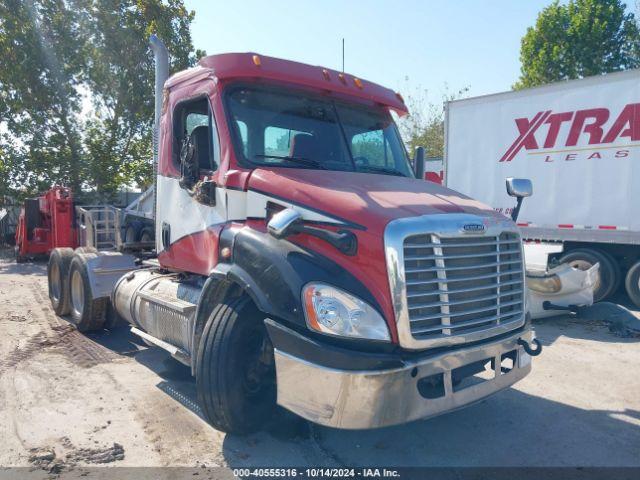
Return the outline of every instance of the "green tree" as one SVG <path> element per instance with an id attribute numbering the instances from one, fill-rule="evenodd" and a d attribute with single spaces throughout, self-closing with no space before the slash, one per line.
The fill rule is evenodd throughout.
<path id="1" fill-rule="evenodd" d="M 157 33 L 165 42 L 171 54 L 171 70 L 176 71 L 194 64 L 200 52 L 194 52 L 189 28 L 195 14 L 186 10 L 182 0 L 6 0 L 0 3 L 0 166 L 9 173 L 9 180 L 1 185 L 27 195 L 46 188 L 55 183 L 71 185 L 78 193 L 81 189 L 110 194 L 125 185 L 145 186 L 150 182 L 151 128 L 153 113 L 153 59 L 147 44 L 150 33 Z"/>
<path id="2" fill-rule="evenodd" d="M 521 42 L 521 76 L 514 88 L 525 88 L 558 81 L 596 75 L 638 67 L 639 57 L 640 34 L 633 14 L 625 11 L 626 6 L 619 0 L 571 0 L 565 4 L 560 4 L 557 0 L 539 14 L 535 26 L 528 29 Z"/>
<path id="3" fill-rule="evenodd" d="M 465 96 L 470 88 L 466 87 L 452 94 L 446 87 L 440 102 L 435 103 L 429 100 L 428 92 L 424 90 L 417 90 L 412 94 L 408 95 L 406 101 L 410 113 L 398 120 L 399 129 L 411 156 L 417 147 L 421 146 L 425 148 L 426 155 L 430 157 L 444 157 L 444 106 L 448 102 Z"/>

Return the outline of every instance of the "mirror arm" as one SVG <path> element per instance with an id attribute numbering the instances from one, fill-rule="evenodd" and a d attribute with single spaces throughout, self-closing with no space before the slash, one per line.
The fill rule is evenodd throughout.
<path id="1" fill-rule="evenodd" d="M 293 227 L 292 233 L 302 233 L 317 237 L 327 242 L 346 255 L 353 256 L 357 254 L 357 237 L 351 232 L 347 230 L 340 230 L 335 232 L 321 228 L 298 224 Z"/>
<path id="2" fill-rule="evenodd" d="M 517 203 L 516 207 L 512 210 L 511 217 L 514 222 L 516 222 L 518 217 L 521 206 L 523 201 L 523 197 L 519 196 L 521 197 L 517 197 Z"/>

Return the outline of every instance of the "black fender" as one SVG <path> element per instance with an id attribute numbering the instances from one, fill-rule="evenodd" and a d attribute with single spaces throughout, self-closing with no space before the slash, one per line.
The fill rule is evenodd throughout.
<path id="1" fill-rule="evenodd" d="M 246 293 L 267 318 L 275 319 L 293 329 L 311 336 L 316 335 L 306 327 L 301 295 L 303 287 L 311 281 L 325 283 L 349 292 L 368 303 L 384 317 L 378 301 L 364 285 L 348 271 L 324 255 L 301 247 L 285 239 L 277 239 L 267 233 L 246 227 L 225 229 L 220 236 L 220 250 L 226 247 L 233 253 L 217 265 L 205 283 L 196 311 L 192 347 L 192 364 L 197 356 L 197 350 L 203 329 L 213 307 L 228 297 Z M 324 336 L 324 340 L 339 344 L 358 344 L 364 348 L 372 341 L 332 339 Z"/>
<path id="2" fill-rule="evenodd" d="M 294 325 L 305 326 L 305 322 L 301 294 L 303 287 L 311 281 L 325 283 L 342 289 L 355 295 L 370 304 L 382 314 L 378 301 L 364 285 L 348 271 L 327 257 L 317 252 L 305 249 L 285 239 L 277 239 L 269 234 L 248 228 L 237 230 L 233 243 L 233 255 L 226 275 L 228 279 L 240 284 L 254 300 L 259 309 L 273 318 L 277 318 Z"/>

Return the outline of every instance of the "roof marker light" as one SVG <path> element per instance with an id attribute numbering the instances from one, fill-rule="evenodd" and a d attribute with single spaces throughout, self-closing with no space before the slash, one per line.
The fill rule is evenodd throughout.
<path id="1" fill-rule="evenodd" d="M 325 80 L 329 81 L 331 80 L 330 75 L 327 69 L 323 69 L 322 72 Z"/>
<path id="2" fill-rule="evenodd" d="M 256 66 L 261 66 L 261 60 L 259 56 L 257 55 L 253 55 L 253 62 L 255 65 Z"/>
<path id="3" fill-rule="evenodd" d="M 345 85 L 346 85 L 346 80 L 344 74 L 340 73 L 338 76 L 339 80 Z"/>
<path id="4" fill-rule="evenodd" d="M 354 77 L 354 84 L 360 89 L 364 88 L 363 87 L 363 84 L 361 80 L 358 78 Z"/>

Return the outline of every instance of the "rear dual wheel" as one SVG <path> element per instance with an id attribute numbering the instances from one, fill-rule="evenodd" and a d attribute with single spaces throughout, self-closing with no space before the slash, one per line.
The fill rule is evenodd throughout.
<path id="1" fill-rule="evenodd" d="M 69 248 L 57 248 L 52 250 L 47 267 L 48 287 L 49 296 L 54 312 L 58 315 L 66 315 L 69 311 L 69 284 L 68 279 L 69 269 L 74 253 L 73 249 Z"/>
<path id="2" fill-rule="evenodd" d="M 97 253 L 76 253 L 70 263 L 68 276 L 69 292 L 69 311 L 71 319 L 79 331 L 84 332 L 102 329 L 105 323 L 109 299 L 107 297 L 94 299 L 90 285 L 87 263 L 88 260 L 97 256 Z"/>

